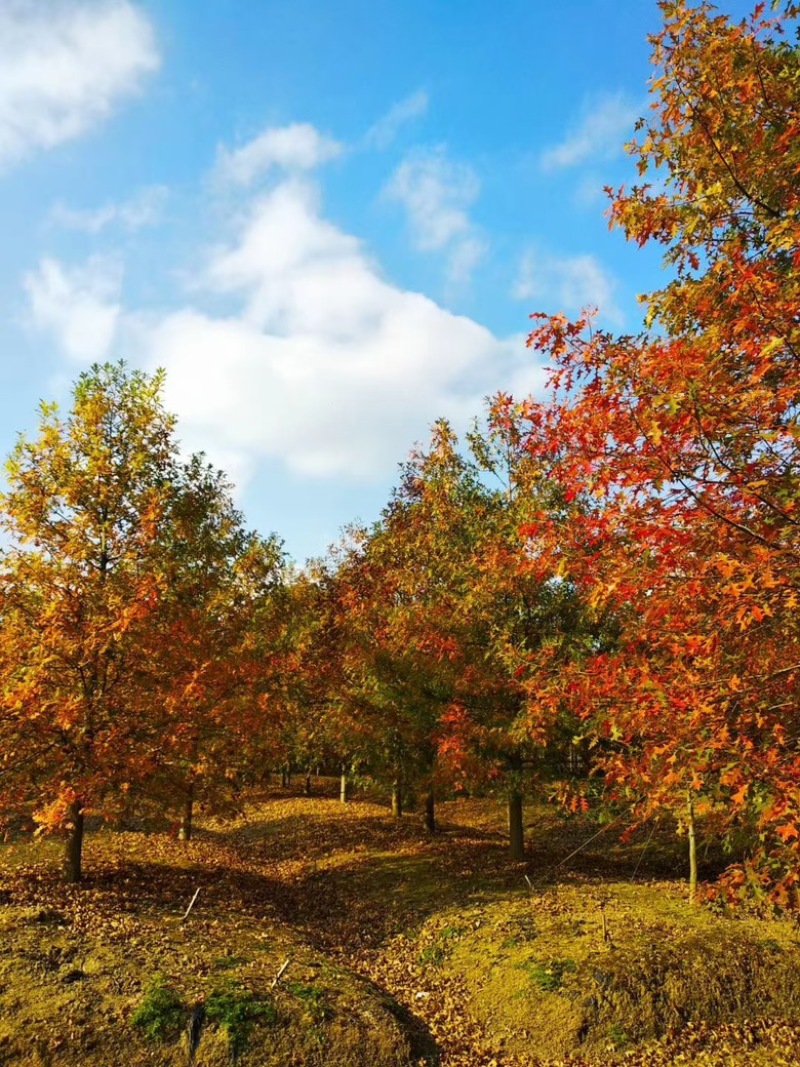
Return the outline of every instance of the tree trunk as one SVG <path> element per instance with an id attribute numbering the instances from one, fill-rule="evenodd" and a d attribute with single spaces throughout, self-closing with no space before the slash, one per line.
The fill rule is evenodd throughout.
<path id="1" fill-rule="evenodd" d="M 509 793 L 508 800 L 509 840 L 511 858 L 518 861 L 524 860 L 525 856 L 524 845 L 523 806 L 523 797 L 521 792 L 514 790 Z"/>
<path id="2" fill-rule="evenodd" d="M 305 777 L 304 791 L 306 796 L 312 796 L 312 790 L 311 781 L 312 773 L 310 768 L 308 768 Z"/>
<path id="3" fill-rule="evenodd" d="M 432 834 L 436 832 L 435 803 L 435 796 L 432 790 L 426 796 L 423 819 L 424 826 L 427 831 Z"/>
<path id="4" fill-rule="evenodd" d="M 69 883 L 77 883 L 81 881 L 82 875 L 82 850 L 84 830 L 84 816 L 80 801 L 75 801 L 69 806 L 68 813 L 70 827 L 66 843 L 64 859 L 64 880 Z"/>
<path id="5" fill-rule="evenodd" d="M 179 840 L 187 842 L 191 840 L 193 828 L 193 813 L 194 791 L 194 784 L 190 783 L 185 801 L 184 810 L 178 835 Z"/>
<path id="6" fill-rule="evenodd" d="M 288 788 L 289 784 L 289 773 L 287 768 L 283 766 L 281 773 L 281 784 L 282 788 Z"/>
<path id="7" fill-rule="evenodd" d="M 342 804 L 346 804 L 348 800 L 348 784 L 346 770 L 342 766 L 340 782 L 340 801 Z"/>
<path id="8" fill-rule="evenodd" d="M 396 778 L 392 784 L 391 808 L 393 817 L 397 819 L 401 818 L 403 810 L 403 803 L 402 784 L 400 779 Z"/>
<path id="9" fill-rule="evenodd" d="M 697 896 L 697 885 L 698 881 L 697 862 L 696 830 L 695 823 L 693 801 L 689 794 L 688 801 L 687 819 L 689 855 L 689 896 L 690 902 L 695 903 Z"/>

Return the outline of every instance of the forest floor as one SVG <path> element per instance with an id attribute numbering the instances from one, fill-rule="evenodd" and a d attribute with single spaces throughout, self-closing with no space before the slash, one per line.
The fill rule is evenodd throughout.
<path id="1" fill-rule="evenodd" d="M 490 800 L 455 800 L 438 806 L 439 832 L 428 836 L 415 813 L 393 821 L 385 805 L 361 798 L 342 806 L 333 794 L 335 782 L 315 780 L 312 798 L 274 788 L 251 802 L 242 817 L 200 820 L 194 840 L 183 844 L 168 832 L 95 830 L 86 837 L 84 883 L 70 888 L 59 883 L 60 843 L 22 839 L 0 849 L 0 1064 L 12 1067 L 101 1067 L 230 1063 L 308 1067 L 531 1067 L 554 1063 L 713 1067 L 787 1067 L 800 1064 L 800 929 L 793 922 L 716 914 L 687 904 L 681 845 L 664 829 L 621 844 L 613 828 L 597 835 L 598 825 L 538 806 L 527 813 L 529 854 L 524 864 L 507 859 L 501 806 Z"/>

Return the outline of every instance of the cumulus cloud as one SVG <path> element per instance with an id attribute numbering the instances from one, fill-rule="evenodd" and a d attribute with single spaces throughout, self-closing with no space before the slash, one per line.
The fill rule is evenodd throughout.
<path id="1" fill-rule="evenodd" d="M 428 108 L 429 102 L 428 94 L 421 89 L 392 106 L 368 131 L 365 137 L 365 142 L 368 146 L 383 150 L 393 143 L 402 127 L 425 114 Z"/>
<path id="2" fill-rule="evenodd" d="M 0 166 L 8 167 L 40 148 L 49 148 L 77 137 L 105 119 L 121 101 L 139 91 L 146 76 L 158 67 L 159 59 L 153 28 L 143 12 L 127 0 L 5 0 L 0 6 Z"/>
<path id="3" fill-rule="evenodd" d="M 597 307 L 601 318 L 616 326 L 622 325 L 623 316 L 615 300 L 616 281 L 594 256 L 587 254 L 572 256 L 560 256 L 537 250 L 529 250 L 522 256 L 513 290 L 514 298 L 527 301 L 540 300 L 545 310 L 579 312 L 586 307 Z"/>
<path id="4" fill-rule="evenodd" d="M 340 143 L 322 134 L 312 125 L 305 123 L 298 123 L 280 127 L 270 127 L 238 149 L 230 149 L 223 147 L 219 150 L 216 170 L 219 179 L 232 185 L 248 186 L 273 168 L 279 168 L 291 171 L 309 171 L 340 155 L 343 149 Z"/>
<path id="5" fill-rule="evenodd" d="M 119 300 L 122 277 L 121 267 L 113 260 L 92 258 L 82 267 L 66 267 L 53 258 L 43 258 L 35 270 L 25 276 L 23 283 L 28 297 L 32 324 L 37 328 L 51 335 L 59 347 L 70 359 L 85 363 L 103 360 L 108 355 L 116 335 L 121 312 Z"/>
<path id="6" fill-rule="evenodd" d="M 398 288 L 384 278 L 359 241 L 323 218 L 317 188 L 304 180 L 288 179 L 254 202 L 248 218 L 227 247 L 214 252 L 204 271 L 204 285 L 216 296 L 224 294 L 239 301 L 238 311 L 225 318 L 191 306 L 167 316 L 154 326 L 147 342 L 150 363 L 167 368 L 167 402 L 178 411 L 191 439 L 212 442 L 212 453 L 243 457 L 242 464 L 264 458 L 279 458 L 298 474 L 365 482 L 385 477 L 437 416 L 448 415 L 463 422 L 480 409 L 482 397 L 500 387 L 529 392 L 540 383 L 540 369 L 533 363 L 521 337 L 502 340 L 471 319 L 452 314 L 423 295 Z"/>
<path id="7" fill-rule="evenodd" d="M 403 161 L 396 170 L 385 187 L 383 196 L 404 205 L 413 244 L 421 251 L 445 251 L 448 255 L 448 274 L 450 281 L 457 283 L 467 281 L 472 271 L 486 251 L 485 243 L 479 237 L 469 216 L 469 209 L 480 193 L 480 181 L 472 168 L 465 164 L 452 161 L 440 150 L 432 153 L 417 154 Z"/>
<path id="8" fill-rule="evenodd" d="M 546 149 L 540 157 L 541 166 L 546 172 L 571 167 L 589 161 L 593 162 L 611 157 L 619 151 L 625 141 L 631 139 L 634 124 L 641 111 L 641 103 L 632 100 L 622 93 L 604 95 L 586 103 L 579 120 L 559 143 Z"/>
<path id="9" fill-rule="evenodd" d="M 196 250 L 184 300 L 168 310 L 120 307 L 121 270 L 109 261 L 93 259 L 77 267 L 46 258 L 25 279 L 31 322 L 49 334 L 72 360 L 89 361 L 123 355 L 137 366 L 166 368 L 166 404 L 179 416 L 180 434 L 186 449 L 202 448 L 242 486 L 266 462 L 277 462 L 300 477 L 356 483 L 379 483 L 388 478 L 416 440 L 425 440 L 431 422 L 443 415 L 462 428 L 481 410 L 483 397 L 501 389 L 523 396 L 540 389 L 544 370 L 525 347 L 523 335 L 501 338 L 474 320 L 450 312 L 421 293 L 404 290 L 387 279 L 362 241 L 326 218 L 317 182 L 305 174 L 289 173 L 258 192 L 237 197 L 217 247 Z M 462 269 L 468 272 L 478 254 L 471 225 L 460 222 L 459 205 L 470 202 L 472 184 L 454 200 L 444 202 L 433 247 L 463 256 Z"/>

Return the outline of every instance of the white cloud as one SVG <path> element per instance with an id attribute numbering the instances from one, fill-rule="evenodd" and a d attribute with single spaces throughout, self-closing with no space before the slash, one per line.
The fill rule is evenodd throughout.
<path id="1" fill-rule="evenodd" d="M 297 474 L 365 482 L 386 477 L 435 418 L 443 414 L 463 423 L 480 410 L 482 396 L 502 387 L 527 393 L 541 384 L 541 370 L 525 350 L 523 337 L 501 340 L 473 320 L 450 313 L 419 293 L 403 291 L 384 279 L 358 240 L 324 219 L 314 185 L 290 178 L 256 201 L 247 220 L 226 248 L 213 252 L 204 274 L 205 284 L 217 298 L 222 293 L 239 302 L 238 310 L 224 318 L 194 306 L 177 311 L 151 326 L 145 347 L 150 365 L 167 369 L 167 403 L 179 413 L 183 430 L 191 444 L 203 442 L 212 456 L 232 456 L 243 469 L 265 458 L 279 459 Z"/>
<path id="2" fill-rule="evenodd" d="M 413 243 L 420 251 L 446 251 L 448 255 L 448 277 L 451 282 L 462 283 L 468 280 L 471 273 L 486 251 L 485 243 L 477 236 L 468 211 L 480 193 L 480 181 L 471 167 L 448 160 L 443 151 L 412 156 L 402 162 L 391 177 L 384 190 L 384 196 L 402 204 L 405 209 Z"/>
<path id="3" fill-rule="evenodd" d="M 456 238 L 466 233 L 472 228 L 467 211 L 480 192 L 480 183 L 474 171 L 465 164 L 452 163 L 441 151 L 408 159 L 399 166 L 385 188 L 385 195 L 402 203 L 406 210 L 413 238 L 417 247 L 423 250 L 439 250 Z"/>
<path id="4" fill-rule="evenodd" d="M 251 185 L 261 175 L 276 167 L 291 171 L 309 171 L 340 155 L 343 149 L 340 143 L 319 133 L 311 124 L 298 123 L 282 127 L 270 127 L 242 147 L 232 150 L 223 147 L 218 151 L 217 174 L 220 179 L 231 184 L 243 186 Z"/>
<path id="5" fill-rule="evenodd" d="M 487 248 L 486 243 L 477 237 L 467 235 L 455 242 L 449 255 L 447 277 L 450 284 L 456 288 L 468 284 L 472 276 L 474 270 L 486 254 Z"/>
<path id="6" fill-rule="evenodd" d="M 106 118 L 120 101 L 139 90 L 146 75 L 158 67 L 159 61 L 153 28 L 141 10 L 126 0 L 3 0 L 0 10 L 0 167 L 16 163 L 38 148 L 49 148 L 79 136 Z"/>
<path id="7" fill-rule="evenodd" d="M 538 300 L 547 306 L 537 309 L 576 313 L 587 307 L 597 307 L 601 318 L 617 326 L 622 324 L 623 316 L 615 301 L 616 281 L 595 257 L 588 254 L 573 256 L 559 256 L 529 249 L 522 257 L 513 290 L 514 297 L 520 300 Z"/>
<path id="8" fill-rule="evenodd" d="M 368 146 L 383 149 L 387 148 L 395 139 L 398 133 L 403 126 L 426 113 L 429 105 L 429 99 L 427 93 L 421 89 L 393 105 L 368 131 L 364 139 Z"/>
<path id="9" fill-rule="evenodd" d="M 114 341 L 120 316 L 119 296 L 121 287 L 122 273 L 118 263 L 106 259 L 94 258 L 82 267 L 67 268 L 53 258 L 43 258 L 35 271 L 26 274 L 23 283 L 28 297 L 32 324 L 37 328 L 51 335 L 66 355 L 75 361 L 88 363 L 105 359 Z"/>
<path id="10" fill-rule="evenodd" d="M 180 435 L 186 449 L 203 449 L 242 486 L 264 462 L 278 462 L 300 477 L 376 484 L 390 477 L 415 441 L 426 438 L 431 422 L 444 415 L 462 428 L 481 410 L 483 397 L 500 389 L 525 396 L 543 386 L 543 369 L 525 346 L 524 335 L 500 338 L 472 319 L 452 313 L 420 293 L 403 290 L 386 279 L 360 240 L 325 218 L 317 184 L 309 178 L 289 174 L 266 190 L 232 204 L 223 245 L 195 254 L 185 304 L 166 312 L 140 308 L 120 309 L 120 269 L 98 258 L 76 267 L 45 259 L 25 280 L 33 323 L 51 335 L 71 359 L 85 362 L 122 354 L 137 366 L 166 368 L 166 403 L 179 417 Z M 459 248 L 465 271 L 470 268 L 472 229 L 452 224 L 443 227 L 445 249 Z"/>
<path id="11" fill-rule="evenodd" d="M 603 95 L 586 104 L 580 119 L 560 143 L 545 150 L 540 157 L 542 169 L 549 171 L 575 166 L 589 160 L 593 162 L 613 156 L 621 149 L 623 143 L 632 138 L 634 124 L 641 111 L 641 103 L 632 100 L 622 93 Z"/>
<path id="12" fill-rule="evenodd" d="M 141 190 L 126 200 L 114 203 L 107 203 L 96 209 L 75 209 L 61 203 L 56 204 L 51 213 L 51 221 L 56 225 L 69 229 L 95 234 L 109 226 L 118 226 L 127 231 L 135 231 L 144 227 L 153 225 L 160 221 L 168 196 L 168 189 L 164 186 L 154 185 Z"/>

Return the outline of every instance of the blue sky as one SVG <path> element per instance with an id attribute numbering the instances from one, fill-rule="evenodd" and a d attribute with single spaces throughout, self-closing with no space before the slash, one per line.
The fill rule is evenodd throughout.
<path id="1" fill-rule="evenodd" d="M 661 14 L 651 0 L 494 0 L 292 0 L 3 0 L 0 9 L 0 453 L 8 453 L 18 432 L 34 430 L 38 399 L 67 399 L 70 382 L 93 360 L 122 357 L 143 368 L 166 367 L 168 406 L 178 414 L 181 440 L 229 471 L 250 525 L 282 535 L 296 560 L 323 552 L 345 522 L 377 518 L 407 452 L 439 415 L 465 426 L 487 395 L 504 388 L 522 396 L 542 389 L 544 366 L 523 344 L 532 310 L 577 312 L 583 304 L 597 304 L 605 326 L 635 332 L 642 320 L 635 294 L 659 284 L 659 260 L 608 231 L 602 186 L 632 179 L 634 166 L 621 149 L 646 105 L 649 53 L 645 35 L 658 29 Z"/>

